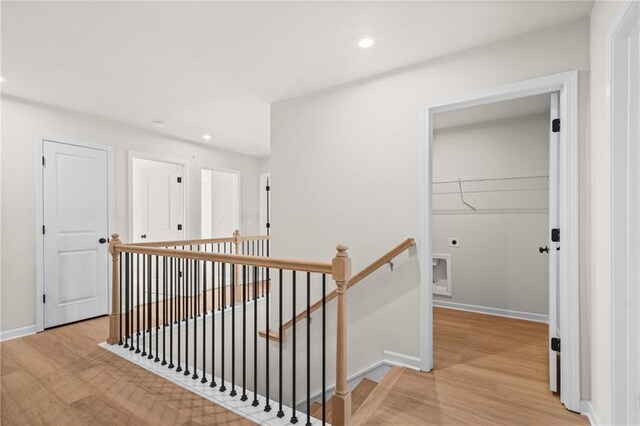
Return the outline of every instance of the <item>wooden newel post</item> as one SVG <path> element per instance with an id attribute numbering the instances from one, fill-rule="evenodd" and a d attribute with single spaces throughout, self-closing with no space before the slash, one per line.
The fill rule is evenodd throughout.
<path id="1" fill-rule="evenodd" d="M 332 425 L 339 426 L 350 425 L 351 421 L 351 394 L 347 385 L 347 339 L 346 306 L 347 286 L 351 276 L 351 260 L 347 254 L 348 247 L 342 243 L 337 246 L 337 253 L 332 262 L 332 276 L 337 286 L 337 320 L 336 385 L 334 393 L 331 400 L 332 408 Z"/>
<path id="2" fill-rule="evenodd" d="M 107 340 L 107 343 L 112 345 L 120 343 L 120 313 L 119 274 L 119 254 L 115 249 L 117 245 L 121 244 L 118 233 L 113 233 L 109 245 L 109 252 L 112 257 L 112 301 L 111 314 L 109 320 L 109 336 Z"/>

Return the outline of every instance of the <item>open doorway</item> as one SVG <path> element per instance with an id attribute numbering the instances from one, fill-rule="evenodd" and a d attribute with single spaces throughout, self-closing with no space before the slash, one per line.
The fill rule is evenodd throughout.
<path id="1" fill-rule="evenodd" d="M 507 356 L 504 363 L 496 359 L 488 378 L 509 372 L 500 371 L 511 359 L 521 360 L 523 364 L 513 370 L 538 370 L 538 388 L 541 381 L 547 385 L 546 398 L 552 398 L 551 391 L 559 391 L 561 402 L 571 411 L 580 411 L 578 204 L 577 177 L 577 73 L 569 72 L 485 90 L 449 100 L 425 105 L 425 142 L 423 154 L 423 242 L 421 258 L 423 317 L 421 370 L 439 369 L 437 351 L 442 351 L 443 336 L 438 334 L 438 321 L 443 322 L 441 312 L 463 312 L 478 319 L 493 318 L 483 332 L 467 324 L 460 324 L 470 342 L 482 346 L 500 334 L 502 316 L 519 318 L 515 322 L 521 325 L 532 325 L 538 336 L 530 340 L 501 343 L 503 350 L 489 356 Z M 503 338 L 531 336 L 531 331 L 505 324 Z M 533 353 L 521 352 L 532 341 L 538 341 Z M 458 358 L 466 361 L 473 351 L 463 352 Z M 528 364 L 534 357 L 541 362 L 537 367 Z M 489 355 L 481 349 L 478 360 Z"/>
<path id="2" fill-rule="evenodd" d="M 208 169 L 201 169 L 201 238 L 209 238 L 230 237 L 240 226 L 240 172 L 236 170 Z"/>

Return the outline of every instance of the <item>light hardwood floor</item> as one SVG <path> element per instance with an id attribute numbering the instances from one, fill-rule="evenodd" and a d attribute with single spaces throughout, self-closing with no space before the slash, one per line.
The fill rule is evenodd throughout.
<path id="1" fill-rule="evenodd" d="M 108 317 L 103 317 L 49 330 L 39 334 L 5 342 L 0 345 L 1 369 L 0 385 L 1 391 L 0 409 L 2 425 L 180 425 L 249 425 L 253 423 L 171 383 L 97 346 L 108 336 Z"/>
<path id="2" fill-rule="evenodd" d="M 433 373 L 423 373 L 405 369 L 397 371 L 392 384 L 382 394 L 375 392 L 380 402 L 375 404 L 363 404 L 360 410 L 370 410 L 356 415 L 367 417 L 367 425 L 548 425 L 588 424 L 586 417 L 567 411 L 548 389 L 547 326 L 544 324 L 439 308 L 434 308 L 434 360 L 435 368 Z"/>
<path id="3" fill-rule="evenodd" d="M 492 316 L 434 308 L 435 372 L 429 373 L 402 370 L 382 395 L 375 391 L 376 404 L 365 404 L 360 408 L 368 410 L 366 425 L 411 425 L 434 424 L 465 425 L 541 425 L 588 424 L 586 418 L 565 410 L 557 398 L 548 391 L 547 378 L 546 325 Z M 1 370 L 1 425 L 74 424 L 82 425 L 171 424 L 197 425 L 202 424 L 252 424 L 246 420 L 140 368 L 98 347 L 107 335 L 108 319 L 104 317 L 46 331 L 40 334 L 6 342 L 0 344 Z"/>

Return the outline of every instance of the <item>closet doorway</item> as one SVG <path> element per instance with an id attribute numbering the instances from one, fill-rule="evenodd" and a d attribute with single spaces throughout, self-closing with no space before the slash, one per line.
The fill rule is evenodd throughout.
<path id="1" fill-rule="evenodd" d="M 437 369 L 455 357 L 467 367 L 488 368 L 487 381 L 502 374 L 549 384 L 546 399 L 554 392 L 559 393 L 561 402 L 572 411 L 580 411 L 579 384 L 579 339 L 577 159 L 576 73 L 567 73 L 502 87 L 425 107 L 426 118 L 423 193 L 423 250 L 421 258 L 423 313 L 422 370 Z M 437 333 L 440 321 L 458 321 L 461 336 L 443 336 Z M 437 356 L 434 364 L 434 334 Z"/>

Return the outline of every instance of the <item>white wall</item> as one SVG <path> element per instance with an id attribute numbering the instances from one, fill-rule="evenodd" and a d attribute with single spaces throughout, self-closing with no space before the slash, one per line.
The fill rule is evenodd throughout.
<path id="1" fill-rule="evenodd" d="M 592 329 L 591 352 L 591 378 L 592 382 L 591 401 L 591 408 L 601 424 L 611 424 L 613 406 L 611 377 L 612 373 L 611 340 L 612 327 L 611 296 L 611 250 L 610 239 L 611 227 L 608 219 L 609 215 L 605 210 L 608 205 L 607 199 L 610 195 L 609 180 L 610 143 L 605 131 L 607 92 L 605 77 L 606 58 L 605 43 L 605 36 L 613 21 L 623 10 L 624 2 L 608 2 L 600 1 L 595 3 L 591 13 L 590 49 L 591 71 L 590 105 L 591 111 L 591 165 L 590 176 L 593 190 L 590 206 L 592 217 L 590 229 L 591 239 L 591 258 L 598 261 L 590 263 L 591 286 L 590 321 Z"/>
<path id="2" fill-rule="evenodd" d="M 433 214 L 433 253 L 451 254 L 453 293 L 451 297 L 434 295 L 434 299 L 447 300 L 452 302 L 541 314 L 548 314 L 548 255 L 538 253 L 538 247 L 548 245 L 548 213 L 467 213 L 463 214 Z M 542 174 L 547 174 L 549 167 L 549 113 L 444 129 L 434 132 L 433 147 L 433 171 L 434 181 L 484 177 L 509 177 Z M 459 238 L 460 246 L 453 248 L 449 246 L 449 237 Z M 485 197 L 498 197 L 500 193 L 484 194 Z M 539 206 L 548 209 L 548 202 Z"/>
<path id="3" fill-rule="evenodd" d="M 584 160 L 588 146 L 585 139 L 589 57 L 589 23 L 585 19 L 441 58 L 394 73 L 273 105 L 271 129 L 272 142 L 271 163 L 274 186 L 273 199 L 274 233 L 273 254 L 329 260 L 338 242 L 349 244 L 355 273 L 407 237 L 418 237 L 420 229 L 420 174 L 421 130 L 420 109 L 423 102 L 462 94 L 481 89 L 575 69 L 580 70 L 580 131 L 581 177 L 586 176 L 587 168 Z M 404 273 L 410 284 L 398 298 L 404 303 L 385 304 L 383 295 L 364 288 L 367 298 L 351 299 L 350 309 L 366 309 L 365 303 L 377 307 L 365 316 L 349 316 L 350 328 L 358 323 L 360 334 L 350 333 L 349 373 L 367 366 L 373 356 L 380 360 L 385 349 L 419 357 L 420 325 L 418 269 L 414 262 L 414 270 Z M 582 396 L 589 396 L 588 367 L 583 366 Z M 582 350 L 589 351 L 586 323 L 582 324 Z M 581 199 L 583 211 L 588 188 L 584 178 L 581 182 Z M 386 284 L 393 286 L 398 278 L 392 276 Z M 588 282 L 583 273 L 582 287 Z M 367 352 L 356 349 L 366 345 Z"/>
<path id="4" fill-rule="evenodd" d="M 2 97 L 2 253 L 2 330 L 10 330 L 35 324 L 36 289 L 35 278 L 35 241 L 36 235 L 35 186 L 35 138 L 37 133 L 52 138 L 83 141 L 113 146 L 115 150 L 115 185 L 116 229 L 126 240 L 129 230 L 127 222 L 127 150 L 151 153 L 188 160 L 190 174 L 185 179 L 189 194 L 187 238 L 197 238 L 200 233 L 200 168 L 203 164 L 242 170 L 242 230 L 248 234 L 257 232 L 257 205 L 258 159 L 167 137 L 147 131 L 91 116 L 8 97 Z"/>

